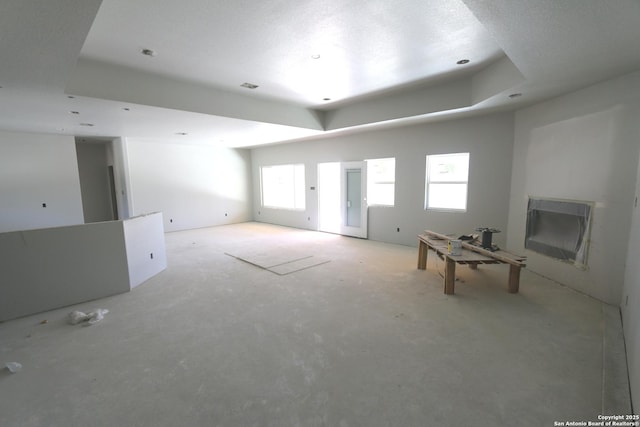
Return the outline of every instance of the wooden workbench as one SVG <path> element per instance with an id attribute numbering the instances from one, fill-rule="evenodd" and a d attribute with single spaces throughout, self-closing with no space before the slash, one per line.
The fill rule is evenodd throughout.
<path id="1" fill-rule="evenodd" d="M 418 236 L 419 240 L 418 269 L 426 270 L 428 251 L 431 249 L 439 256 L 445 260 L 444 291 L 445 294 L 454 294 L 456 264 L 465 264 L 476 270 L 479 264 L 509 264 L 508 293 L 517 293 L 519 289 L 519 281 L 521 268 L 526 266 L 526 257 L 516 255 L 503 250 L 491 251 L 467 242 L 462 242 L 462 250 L 460 255 L 450 255 L 448 252 L 448 243 L 452 238 L 445 235 L 426 230 L 423 234 Z"/>

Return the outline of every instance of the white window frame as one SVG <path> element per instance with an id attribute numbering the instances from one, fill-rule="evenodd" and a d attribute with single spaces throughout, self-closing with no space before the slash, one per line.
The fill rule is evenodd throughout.
<path id="1" fill-rule="evenodd" d="M 393 207 L 395 204 L 395 157 L 386 158 L 370 159 L 366 160 L 367 164 L 367 204 L 370 206 L 382 206 Z M 376 172 L 376 165 L 382 162 L 387 162 L 392 163 L 391 167 L 393 171 L 391 179 L 382 179 Z M 393 187 L 390 200 L 381 200 L 376 197 L 378 193 L 374 187 L 388 185 L 394 186 Z"/>
<path id="2" fill-rule="evenodd" d="M 303 211 L 306 209 L 305 185 L 305 169 L 304 164 L 287 164 L 283 165 L 269 165 L 260 167 L 261 191 L 261 206 L 267 208 Z M 268 179 L 265 175 L 273 175 L 282 182 L 274 183 L 278 187 L 270 189 L 264 189 L 269 184 Z M 268 194 L 272 192 L 280 192 L 280 194 Z M 280 199 L 287 200 L 282 204 Z M 287 193 L 283 197 L 283 193 Z"/>
<path id="3" fill-rule="evenodd" d="M 425 210 L 437 211 L 466 212 L 468 201 L 468 195 L 470 153 L 453 153 L 433 155 L 426 155 L 425 197 Z M 441 206 L 443 205 L 433 206 L 430 202 L 430 198 L 436 186 L 448 186 L 451 188 L 460 186 L 464 186 L 464 201 L 463 206 L 457 205 Z M 451 164 L 452 157 L 460 159 L 466 158 L 466 164 L 459 170 L 442 171 L 442 179 L 435 176 L 437 167 L 441 168 L 448 164 L 445 162 L 449 161 L 449 165 L 455 167 L 455 164 Z"/>

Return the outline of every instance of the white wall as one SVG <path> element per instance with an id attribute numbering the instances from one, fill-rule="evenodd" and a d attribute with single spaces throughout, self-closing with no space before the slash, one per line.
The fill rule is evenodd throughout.
<path id="1" fill-rule="evenodd" d="M 152 214 L 133 218 L 123 221 L 123 226 L 130 285 L 132 289 L 166 268 L 167 264 L 163 224 L 162 213 L 154 213 Z"/>
<path id="2" fill-rule="evenodd" d="M 626 267 L 621 305 L 623 326 L 626 344 L 629 378 L 632 398 L 635 397 L 636 405 L 640 396 L 640 310 L 636 309 L 640 306 L 640 261 L 640 207 L 635 200 L 640 199 L 640 169 L 639 167 L 635 185 L 635 198 L 632 212 L 632 221 L 629 236 L 628 252 L 626 258 Z M 636 143 L 640 144 L 640 129 L 635 136 Z"/>
<path id="3" fill-rule="evenodd" d="M 161 214 L 157 213 L 122 221 L 114 221 L 4 233 L 0 233 L 0 270 L 2 274 L 2 297 L 0 301 L 0 321 L 6 320 L 69 305 L 96 299 L 128 291 L 166 268 L 166 256 Z"/>
<path id="4" fill-rule="evenodd" d="M 97 223 L 4 233 L 0 233 L 0 271 L 2 271 L 2 296 L 0 300 L 0 321 L 31 314 L 128 291 L 129 285 L 126 253 L 124 249 L 124 237 L 121 222 L 104 222 Z"/>
<path id="5" fill-rule="evenodd" d="M 171 231 L 248 221 L 250 217 L 250 156 L 248 150 L 241 150 L 217 148 L 201 145 L 188 145 L 164 141 L 144 140 L 128 138 L 126 142 L 129 172 L 132 215 L 139 215 L 151 212 L 163 212 L 165 231 Z"/>
<path id="6" fill-rule="evenodd" d="M 418 234 L 427 229 L 448 233 L 471 233 L 476 227 L 485 226 L 496 227 L 506 232 L 509 184 L 511 174 L 513 115 L 505 113 L 479 117 L 410 126 L 320 140 L 261 147 L 252 150 L 253 190 L 253 218 L 258 221 L 315 230 L 318 224 L 317 191 L 309 188 L 317 185 L 317 166 L 318 162 L 351 161 L 389 157 L 396 157 L 396 190 L 394 207 L 370 207 L 369 212 L 369 239 L 416 246 Z M 470 151 L 470 174 L 468 210 L 462 213 L 424 211 L 424 204 L 426 155 Z M 306 210 L 302 212 L 273 209 L 261 207 L 259 167 L 267 165 L 304 162 L 306 178 Z M 504 233 L 495 235 L 495 241 L 503 245 L 505 238 Z"/>
<path id="7" fill-rule="evenodd" d="M 513 166 L 508 235 L 508 247 L 523 253 L 528 196 L 590 201 L 596 204 L 592 213 L 591 236 L 586 270 L 580 270 L 572 265 L 528 251 L 528 268 L 552 279 L 614 305 L 620 304 L 625 267 L 625 251 L 630 229 L 631 214 L 634 198 L 636 169 L 638 164 L 640 87 L 640 72 L 609 81 L 531 107 L 516 113 Z"/>
<path id="8" fill-rule="evenodd" d="M 114 167 L 114 177 L 116 193 L 116 200 L 118 211 L 118 219 L 126 219 L 132 217 L 130 186 L 128 152 L 127 154 L 126 142 L 124 138 L 115 138 L 107 147 L 107 164 Z"/>
<path id="9" fill-rule="evenodd" d="M 250 151 L 181 144 L 164 141 L 152 141 L 118 138 L 108 145 L 106 162 L 114 165 L 119 218 L 124 219 L 152 212 L 164 212 L 165 230 L 170 231 L 247 221 L 251 219 L 250 172 Z M 85 223 L 75 140 L 70 136 L 0 132 L 0 232 L 68 225 Z"/>
<path id="10" fill-rule="evenodd" d="M 76 152 L 74 138 L 70 136 L 21 133 L 0 131 L 0 232 L 31 229 L 74 224 L 80 224 L 84 222 Z"/>

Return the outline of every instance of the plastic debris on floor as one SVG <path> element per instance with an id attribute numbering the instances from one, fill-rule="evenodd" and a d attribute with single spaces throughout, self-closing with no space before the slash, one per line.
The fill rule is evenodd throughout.
<path id="1" fill-rule="evenodd" d="M 20 372 L 22 370 L 22 366 L 20 363 L 16 362 L 9 362 L 5 364 L 6 368 L 7 369 L 13 374 Z"/>
<path id="2" fill-rule="evenodd" d="M 79 311 L 72 311 L 68 316 L 68 322 L 73 325 L 79 324 L 83 324 L 85 326 L 89 326 L 99 322 L 103 319 L 105 314 L 109 313 L 109 310 L 105 309 L 97 309 L 90 312 L 86 313 Z"/>

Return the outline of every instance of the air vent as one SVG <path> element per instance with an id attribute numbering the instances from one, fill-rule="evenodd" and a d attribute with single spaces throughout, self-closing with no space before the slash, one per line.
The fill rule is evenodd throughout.
<path id="1" fill-rule="evenodd" d="M 259 87 L 260 86 L 250 83 L 246 82 L 242 84 L 239 86 L 250 89 L 255 89 Z"/>

